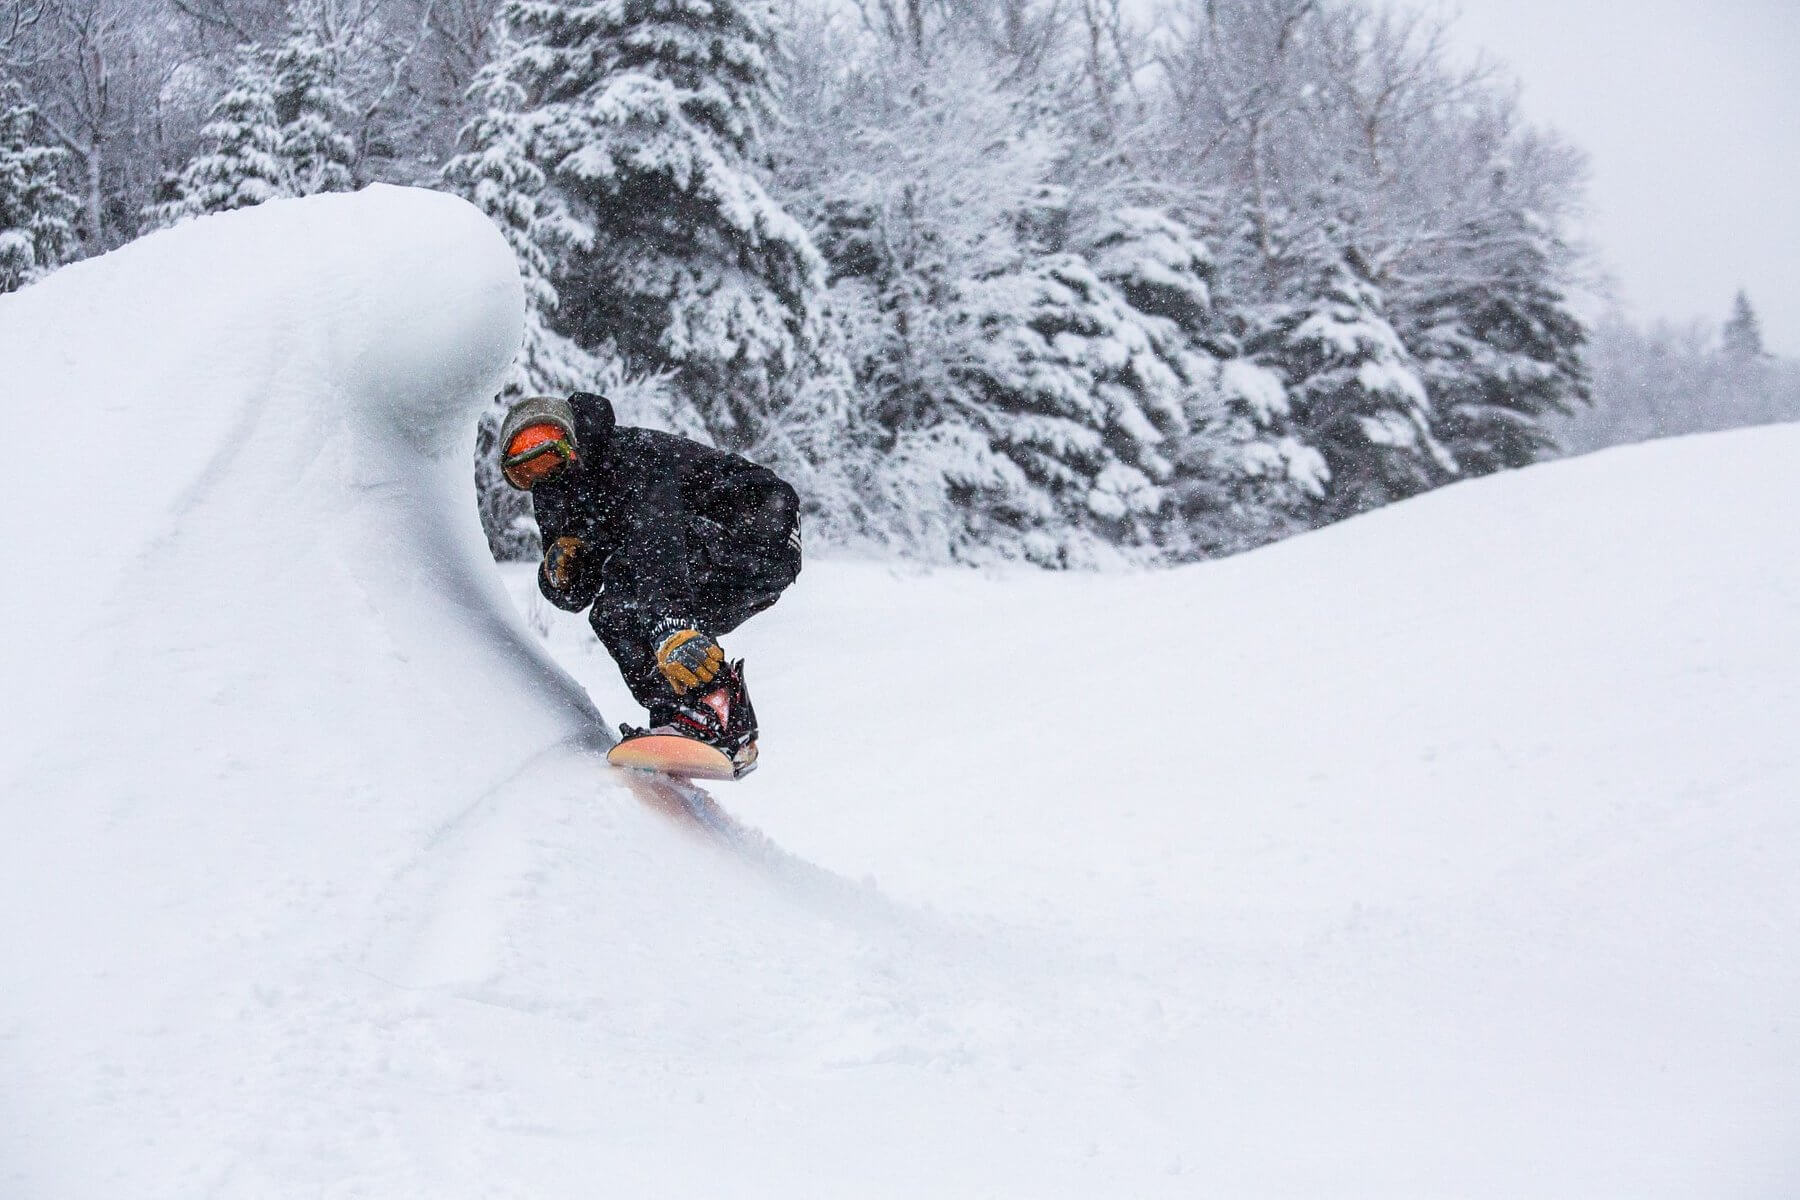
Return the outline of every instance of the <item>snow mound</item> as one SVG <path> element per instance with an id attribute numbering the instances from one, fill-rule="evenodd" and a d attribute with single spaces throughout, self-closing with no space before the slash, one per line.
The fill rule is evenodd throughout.
<path id="1" fill-rule="evenodd" d="M 257 975 L 236 953 L 320 912 L 320 898 L 407 847 L 546 748 L 591 736 L 598 714 L 516 619 L 480 537 L 470 475 L 474 420 L 520 343 L 523 301 L 513 257 L 499 233 L 472 207 L 440 193 L 379 187 L 357 194 L 276 203 L 164 231 L 0 300 L 0 349 L 16 486 L 55 518 L 8 527 L 0 602 L 11 635 L 0 641 L 0 672 L 13 696 L 0 761 L 7 827 L 0 862 L 8 918 L 2 958 L 34 966 L 0 986 L 0 1040 L 12 1025 L 25 1050 L 8 1061 L 0 1102 L 55 1114 L 58 1090 L 94 1086 L 81 1076 L 97 1054 L 117 1071 L 121 1029 L 193 1010 L 171 998 L 223 960 L 222 977 Z M 55 1143 L 53 1132 L 0 1111 L 0 1144 L 16 1132 L 41 1156 Z M 156 1123 L 125 1106 L 93 1145 L 111 1145 L 135 1119 L 152 1140 Z M 75 1136 L 82 1104 L 71 1101 L 60 1133 Z M 24 1152 L 0 1145 L 0 1180 Z M 346 835 L 371 858 L 344 859 Z"/>
<path id="2" fill-rule="evenodd" d="M 6 417 L 33 452 L 13 456 L 22 491 L 49 499 L 58 520 L 10 528 L 3 611 L 37 635 L 0 646 L 5 677 L 34 680 L 33 703 L 9 748 L 51 751 L 42 741 L 72 728 L 88 747 L 134 743 L 134 731 L 165 720 L 178 730 L 211 723 L 219 752 L 244 756 L 342 732 L 353 745 L 385 744 L 368 783 L 419 768 L 453 779 L 458 766 L 441 762 L 439 725 L 416 763 L 404 761 L 411 729 L 442 720 L 474 730 L 494 714 L 469 711 L 450 671 L 491 690 L 496 669 L 529 704 L 518 725 L 543 731 L 546 708 L 570 714 L 547 726 L 567 734 L 586 703 L 517 630 L 494 625 L 511 608 L 499 597 L 469 504 L 473 413 L 489 399 L 520 338 L 522 297 L 506 244 L 474 209 L 437 193 L 378 187 L 357 195 L 271 205 L 185 225 L 66 271 L 0 303 L 0 356 L 7 364 Z M 66 745 L 36 763 L 0 761 L 18 789 L 66 789 L 78 745 Z M 159 791 L 216 787 L 215 763 L 174 760 L 178 778 L 144 781 Z M 304 677 L 256 663 L 308 662 Z"/>

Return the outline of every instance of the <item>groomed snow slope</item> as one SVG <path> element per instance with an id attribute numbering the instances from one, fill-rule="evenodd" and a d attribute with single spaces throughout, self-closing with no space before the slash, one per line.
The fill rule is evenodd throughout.
<path id="1" fill-rule="evenodd" d="M 1800 1189 L 1800 810 L 1799 538 L 1783 517 L 1800 430 L 1779 429 L 1648 447 L 1464 486 L 1242 559 L 1164 574 L 1113 578 L 900 573 L 857 563 L 812 563 L 789 599 L 741 632 L 766 729 L 764 770 L 719 795 L 797 858 L 705 807 L 647 806 L 603 769 L 593 705 L 514 616 L 480 544 L 467 468 L 473 418 L 518 340 L 520 297 L 503 241 L 467 206 L 425 193 L 380 188 L 204 220 L 63 272 L 0 305 L 3 406 L 16 440 L 67 455 L 15 454 L 21 493 L 51 499 L 56 522 L 7 527 L 0 592 L 8 720 L 0 761 L 0 1197 L 14 1198 L 782 1196 L 1790 1196 Z M 630 711 L 579 619 L 542 613 L 518 570 L 505 581 L 551 624 L 550 647 L 614 718 Z"/>

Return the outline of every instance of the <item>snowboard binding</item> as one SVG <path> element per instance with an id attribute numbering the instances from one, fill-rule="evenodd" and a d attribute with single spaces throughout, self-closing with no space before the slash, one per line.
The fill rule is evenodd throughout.
<path id="1" fill-rule="evenodd" d="M 621 740 L 608 754 L 608 761 L 615 765 L 655 771 L 682 778 L 738 780 L 755 768 L 758 755 L 756 718 L 744 684 L 743 662 L 739 659 L 722 670 L 709 687 L 652 710 L 649 729 L 620 724 Z"/>

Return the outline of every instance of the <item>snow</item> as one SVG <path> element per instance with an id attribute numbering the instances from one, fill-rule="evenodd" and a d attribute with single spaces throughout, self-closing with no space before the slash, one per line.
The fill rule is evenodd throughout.
<path id="1" fill-rule="evenodd" d="M 50 498 L 56 518 L 7 526 L 0 663 L 10 700 L 0 779 L 0 1196 L 14 1198 L 747 1196 L 1780 1197 L 1800 1190 L 1800 883 L 1792 859 L 1800 838 L 1800 534 L 1783 518 L 1800 426 L 1669 441 L 1474 481 L 1242 557 L 1179 571 L 1109 575 L 919 571 L 828 558 L 726 645 L 746 657 L 765 731 L 762 770 L 706 799 L 627 788 L 599 762 L 598 716 L 635 717 L 584 623 L 534 600 L 528 570 L 485 561 L 467 469 L 475 419 L 518 347 L 523 297 L 504 239 L 460 200 L 375 188 L 200 219 L 0 299 L 11 427 L 78 447 L 82 460 L 15 453 L 22 494 Z"/>
<path id="2" fill-rule="evenodd" d="M 1247 359 L 1226 360 L 1219 369 L 1218 391 L 1225 400 L 1238 402 L 1261 426 L 1271 426 L 1279 419 L 1289 416 L 1290 406 L 1285 385 L 1276 373 Z"/>
<path id="3" fill-rule="evenodd" d="M 1270 441 L 1252 441 L 1243 445 L 1242 456 L 1245 473 L 1249 476 L 1288 480 L 1305 494 L 1317 499 L 1323 498 L 1330 478 L 1330 467 L 1321 453 L 1292 437 L 1283 436 Z"/>
<path id="4" fill-rule="evenodd" d="M 1356 378 L 1363 390 L 1374 396 L 1389 396 L 1420 409 L 1429 409 L 1429 401 L 1424 387 L 1414 370 L 1397 362 L 1376 360 L 1363 362 L 1357 367 Z"/>

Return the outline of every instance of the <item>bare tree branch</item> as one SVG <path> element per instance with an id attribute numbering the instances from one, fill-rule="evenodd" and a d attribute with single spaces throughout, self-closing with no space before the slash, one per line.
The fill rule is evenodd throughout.
<path id="1" fill-rule="evenodd" d="M 43 20 L 49 9 L 50 0 L 5 0 L 0 5 L 0 65 L 16 72 L 34 60 L 28 50 L 30 35 Z"/>
<path id="2" fill-rule="evenodd" d="M 169 4 L 176 10 L 205 26 L 213 27 L 226 33 L 235 41 L 245 43 L 257 41 L 257 33 L 246 27 L 237 17 L 227 0 L 168 0 Z"/>

